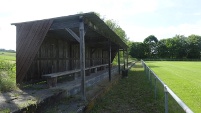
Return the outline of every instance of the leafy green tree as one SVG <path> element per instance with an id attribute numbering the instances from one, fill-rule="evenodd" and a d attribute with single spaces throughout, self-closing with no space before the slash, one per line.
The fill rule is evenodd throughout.
<path id="1" fill-rule="evenodd" d="M 186 57 L 187 53 L 186 50 L 187 44 L 186 40 L 187 38 L 185 36 L 181 35 L 177 35 L 171 39 L 173 39 L 174 56 L 176 58 L 182 58 Z"/>
<path id="2" fill-rule="evenodd" d="M 165 43 L 166 47 L 167 50 L 165 51 L 168 58 L 185 58 L 187 54 L 187 47 L 186 49 L 187 45 L 188 45 L 186 40 L 188 39 L 184 36 L 182 35 L 176 35 L 175 37 L 171 38 L 165 39 Z M 162 52 L 161 50 L 160 52 Z"/>
<path id="3" fill-rule="evenodd" d="M 187 58 L 200 58 L 201 48 L 201 36 L 195 35 L 190 35 L 187 40 L 188 46 Z"/>
<path id="4" fill-rule="evenodd" d="M 172 38 L 168 38 L 167 40 L 166 38 L 166 45 L 165 43 L 168 53 L 168 58 L 174 58 L 174 42 Z"/>
<path id="5" fill-rule="evenodd" d="M 149 47 L 148 52 L 148 57 L 152 57 L 156 56 L 157 52 L 157 47 L 158 39 L 153 35 L 152 35 L 148 36 L 148 37 L 144 39 L 143 43 L 147 45 Z"/>
<path id="6" fill-rule="evenodd" d="M 147 58 L 147 53 L 148 49 L 149 49 L 147 45 L 141 42 L 133 42 L 130 48 L 130 53 L 129 54 L 134 58 L 138 58 L 139 59 L 143 58 Z"/>
<path id="7" fill-rule="evenodd" d="M 117 23 L 118 22 L 114 22 L 116 21 L 109 19 L 111 20 L 105 20 L 105 22 L 111 30 L 113 30 L 126 44 L 128 42 L 128 38 L 125 32 Z"/>
<path id="8" fill-rule="evenodd" d="M 107 21 L 104 17 L 101 17 L 101 14 L 96 12 L 94 13 L 103 20 L 108 27 L 112 30 L 126 43 L 129 41 L 125 31 L 117 24 L 117 22 L 112 19 L 108 19 Z"/>
<path id="9" fill-rule="evenodd" d="M 166 44 L 167 39 L 164 39 L 160 40 L 157 44 L 158 57 L 163 58 L 169 58 L 169 52 L 167 47 Z"/>

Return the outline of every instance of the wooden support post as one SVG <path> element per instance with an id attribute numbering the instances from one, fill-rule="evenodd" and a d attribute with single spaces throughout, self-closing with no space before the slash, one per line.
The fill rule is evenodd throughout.
<path id="1" fill-rule="evenodd" d="M 119 52 L 120 52 L 118 48 L 118 69 L 120 75 L 120 53 Z"/>
<path id="2" fill-rule="evenodd" d="M 66 56 L 65 51 L 66 53 L 65 48 L 65 46 L 66 42 L 63 42 L 63 49 L 62 47 L 63 51 L 62 49 L 63 56 L 61 56 L 65 59 L 63 60 L 62 61 L 63 65 L 62 63 L 63 66 L 62 69 L 63 67 L 62 71 L 66 71 L 66 59 L 65 61 Z"/>
<path id="3" fill-rule="evenodd" d="M 123 55 L 124 67 L 124 71 L 125 69 L 125 52 L 123 48 Z"/>
<path id="4" fill-rule="evenodd" d="M 54 58 L 53 57 L 54 57 L 54 52 L 53 53 L 55 46 L 54 44 L 51 44 L 51 50 L 50 50 L 50 54 L 52 55 L 50 57 L 52 58 L 51 60 L 51 72 L 50 73 L 54 73 L 56 71 L 54 70 Z M 48 67 L 48 68 L 50 68 Z M 48 70 L 49 70 L 49 69 Z"/>
<path id="5" fill-rule="evenodd" d="M 55 49 L 56 49 L 56 71 L 59 72 L 61 70 L 59 69 L 59 52 L 61 52 L 59 51 L 59 40 L 57 40 L 56 48 Z M 54 49 L 53 49 L 54 50 Z M 54 52 L 54 51 L 53 52 Z"/>
<path id="6" fill-rule="evenodd" d="M 93 53 L 92 52 L 92 48 L 90 48 L 90 66 L 93 66 L 93 61 L 92 57 Z"/>
<path id="7" fill-rule="evenodd" d="M 103 59 L 103 48 L 101 51 L 101 64 L 104 64 Z M 106 69 L 103 67 L 105 66 L 101 67 L 101 71 L 102 70 Z"/>
<path id="8" fill-rule="evenodd" d="M 86 101 L 85 88 L 85 42 L 84 33 L 85 35 L 84 28 L 83 18 L 81 15 L 79 19 L 80 21 L 79 31 L 80 35 L 80 66 L 81 72 L 80 73 L 82 78 L 81 83 L 81 88 L 82 98 L 85 102 Z"/>
<path id="9" fill-rule="evenodd" d="M 109 77 L 109 81 L 111 81 L 111 42 L 109 40 L 109 44 L 108 55 L 108 69 Z"/>
<path id="10" fill-rule="evenodd" d="M 69 48 L 69 70 L 72 70 L 72 64 L 73 66 L 72 61 L 72 56 L 73 58 L 72 53 L 72 45 L 70 43 Z"/>
<path id="11" fill-rule="evenodd" d="M 94 73 L 97 73 L 97 68 L 94 68 Z"/>
<path id="12" fill-rule="evenodd" d="M 126 50 L 127 56 L 126 54 L 127 60 L 127 70 L 128 68 L 128 49 Z"/>
<path id="13" fill-rule="evenodd" d="M 76 81 L 79 77 L 79 74 L 78 76 L 79 73 L 74 73 L 74 78 Z"/>
<path id="14" fill-rule="evenodd" d="M 39 63 L 38 61 L 39 65 L 39 71 L 38 69 L 39 72 L 38 73 L 40 79 L 42 77 L 40 75 L 44 74 L 42 72 L 41 59 L 41 47 L 39 50 L 39 61 L 38 59 Z"/>
<path id="15" fill-rule="evenodd" d="M 103 57 L 104 57 L 103 53 L 103 49 L 102 48 L 102 52 L 101 55 L 102 53 L 101 57 L 101 61 L 102 59 L 101 64 L 104 64 Z"/>

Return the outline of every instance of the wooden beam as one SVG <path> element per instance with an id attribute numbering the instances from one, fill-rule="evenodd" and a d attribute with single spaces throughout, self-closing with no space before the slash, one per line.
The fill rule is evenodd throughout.
<path id="1" fill-rule="evenodd" d="M 102 53 L 101 60 L 102 58 L 101 62 L 103 65 L 104 62 L 103 57 L 104 59 L 104 54 L 103 49 L 100 51 L 102 51 L 101 55 Z"/>
<path id="2" fill-rule="evenodd" d="M 109 41 L 108 55 L 109 59 L 108 57 L 108 68 L 109 66 L 108 70 L 109 76 L 109 81 L 111 81 L 111 42 Z"/>
<path id="3" fill-rule="evenodd" d="M 56 49 L 55 47 L 56 51 L 56 69 L 58 73 L 60 71 L 59 66 L 59 52 L 60 54 L 59 48 L 60 44 L 59 46 L 59 40 L 57 40 Z"/>
<path id="4" fill-rule="evenodd" d="M 92 49 L 91 53 L 92 51 L 92 55 L 96 50 L 98 48 L 93 48 L 95 49 Z"/>
<path id="5" fill-rule="evenodd" d="M 86 94 L 85 87 L 85 40 L 84 33 L 85 35 L 84 26 L 83 18 L 84 17 L 80 16 L 80 24 L 79 28 L 80 38 L 80 67 L 81 73 L 80 73 L 82 78 L 81 83 L 81 88 L 82 98 L 85 102 L 86 100 L 86 96 L 85 92 Z"/>
<path id="6" fill-rule="evenodd" d="M 70 57 L 69 62 L 69 70 L 73 70 L 73 60 L 72 62 L 73 58 L 72 48 L 72 44 L 70 44 L 69 47 L 69 59 Z"/>
<path id="7" fill-rule="evenodd" d="M 126 54 L 127 60 L 127 70 L 128 68 L 128 49 L 126 50 L 127 56 Z"/>
<path id="8" fill-rule="evenodd" d="M 78 42 L 80 42 L 80 38 L 70 29 L 69 28 L 65 28 L 66 32 L 67 30 L 69 34 L 70 33 Z"/>
<path id="9" fill-rule="evenodd" d="M 52 78 L 66 75 L 75 73 L 80 71 L 80 69 L 74 69 L 76 70 L 71 70 L 60 72 L 53 73 L 42 75 L 43 78 Z"/>
<path id="10" fill-rule="evenodd" d="M 125 50 L 123 48 L 123 55 L 124 67 L 124 71 L 125 69 Z"/>
<path id="11" fill-rule="evenodd" d="M 118 69 L 120 75 L 120 52 L 118 48 Z"/>
<path id="12" fill-rule="evenodd" d="M 79 27 L 79 21 L 74 20 L 74 21 L 65 22 L 61 22 L 53 23 L 50 28 L 49 30 L 55 30 L 68 28 L 72 28 Z"/>
<path id="13" fill-rule="evenodd" d="M 54 48 L 58 47 L 56 46 L 58 45 L 51 44 L 51 46 L 50 50 L 51 48 L 50 52 L 51 56 L 49 57 L 53 58 L 54 54 Z M 51 59 L 51 73 L 54 73 L 55 72 L 54 67 L 54 59 Z"/>
<path id="14" fill-rule="evenodd" d="M 92 52 L 92 48 L 90 48 L 90 66 L 93 66 L 93 63 L 92 54 L 93 56 Z"/>

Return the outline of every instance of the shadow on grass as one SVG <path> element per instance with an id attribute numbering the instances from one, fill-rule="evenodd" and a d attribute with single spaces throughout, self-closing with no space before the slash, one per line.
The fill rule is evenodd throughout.
<path id="1" fill-rule="evenodd" d="M 163 112 L 161 108 L 158 107 L 158 101 L 157 103 L 154 99 L 154 96 L 146 77 L 143 69 L 141 65 L 141 63 L 136 63 L 136 65 L 129 71 L 129 75 L 128 78 L 121 79 L 118 84 L 113 87 L 108 93 L 96 102 L 94 107 L 91 112 L 94 113 L 120 113 L 124 112 L 131 113 L 159 113 Z"/>

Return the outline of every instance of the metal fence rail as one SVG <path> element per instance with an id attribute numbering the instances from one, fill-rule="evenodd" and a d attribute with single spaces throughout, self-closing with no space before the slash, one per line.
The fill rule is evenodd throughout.
<path id="1" fill-rule="evenodd" d="M 168 103 L 170 99 L 167 97 L 171 96 L 171 99 L 172 97 L 174 101 L 182 108 L 185 113 L 193 113 L 193 111 L 178 97 L 164 82 L 159 78 L 158 77 L 146 64 L 143 60 L 141 60 L 143 68 L 144 68 L 146 75 L 148 78 L 151 84 L 151 87 L 154 87 L 154 95 L 156 100 L 158 95 L 159 90 L 157 82 L 158 80 L 159 82 L 163 87 L 164 89 L 163 93 L 164 91 L 164 101 L 165 113 L 167 113 L 171 110 L 170 109 L 168 105 Z"/>

